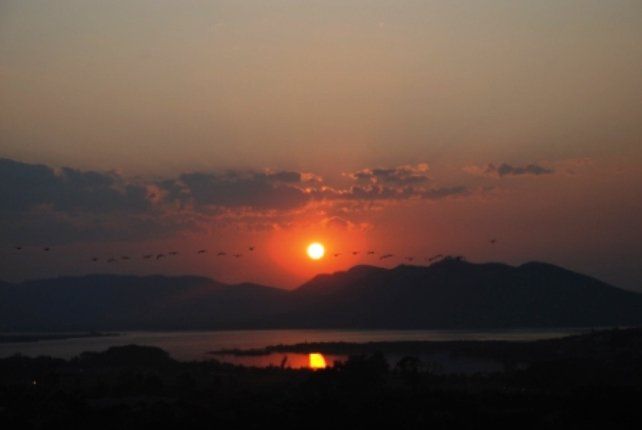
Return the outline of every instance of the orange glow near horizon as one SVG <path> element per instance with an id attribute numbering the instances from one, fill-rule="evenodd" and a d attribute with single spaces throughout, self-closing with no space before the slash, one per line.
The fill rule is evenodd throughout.
<path id="1" fill-rule="evenodd" d="M 309 367 L 314 370 L 319 369 L 323 369 L 327 367 L 326 361 L 324 357 L 321 353 L 310 353 L 309 356 Z"/>
<path id="2" fill-rule="evenodd" d="M 314 243 L 309 244 L 306 251 L 310 259 L 314 260 L 318 260 L 324 257 L 325 253 L 325 248 L 321 243 L 317 242 L 312 242 Z"/>

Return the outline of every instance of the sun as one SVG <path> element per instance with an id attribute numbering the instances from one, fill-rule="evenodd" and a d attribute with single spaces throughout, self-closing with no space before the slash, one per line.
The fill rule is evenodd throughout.
<path id="1" fill-rule="evenodd" d="M 312 242 L 314 243 L 309 244 L 307 248 L 307 255 L 313 260 L 317 260 L 321 259 L 324 255 L 325 253 L 325 249 L 323 245 L 321 243 L 317 242 Z"/>
<path id="2" fill-rule="evenodd" d="M 314 370 L 319 369 L 323 369 L 327 367 L 326 361 L 324 356 L 320 353 L 309 353 L 309 367 Z"/>

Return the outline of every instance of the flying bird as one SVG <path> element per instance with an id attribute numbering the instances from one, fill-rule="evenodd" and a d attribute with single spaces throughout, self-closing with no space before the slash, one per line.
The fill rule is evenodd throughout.
<path id="1" fill-rule="evenodd" d="M 338 257 L 342 254 L 340 253 L 334 253 L 333 255 L 334 257 Z"/>
<path id="2" fill-rule="evenodd" d="M 156 256 L 156 260 L 160 259 L 165 257 L 165 255 L 163 254 L 157 254 Z"/>
<path id="3" fill-rule="evenodd" d="M 367 255 L 374 255 L 375 253 L 375 251 L 371 250 L 367 252 Z"/>
<path id="4" fill-rule="evenodd" d="M 255 250 L 255 246 L 251 246 L 247 249 L 249 249 L 249 251 L 254 251 Z"/>
<path id="5" fill-rule="evenodd" d="M 394 254 L 385 254 L 381 256 L 380 259 L 381 260 L 390 258 L 394 256 Z"/>
<path id="6" fill-rule="evenodd" d="M 15 246 L 14 248 L 19 251 L 22 250 L 22 246 Z"/>
<path id="7" fill-rule="evenodd" d="M 494 239 L 494 238 L 490 240 L 491 245 L 492 244 L 495 244 L 497 241 L 497 239 Z"/>
<path id="8" fill-rule="evenodd" d="M 147 254 L 143 256 L 143 259 L 149 259 L 153 257 L 153 255 L 151 254 Z"/>
<path id="9" fill-rule="evenodd" d="M 354 251 L 353 250 L 352 255 L 358 255 L 359 253 L 359 251 Z"/>
<path id="10" fill-rule="evenodd" d="M 198 249 L 197 254 L 203 254 L 207 252 L 207 250 L 203 249 L 199 250 Z"/>
<path id="11" fill-rule="evenodd" d="M 227 255 L 226 252 L 222 251 L 221 251 L 217 253 L 217 256 L 223 256 Z"/>
<path id="12" fill-rule="evenodd" d="M 91 260 L 91 261 L 96 262 L 99 260 L 97 257 L 93 257 Z"/>
<path id="13" fill-rule="evenodd" d="M 239 258 L 243 256 L 242 254 L 238 253 L 233 255 L 235 258 Z"/>
<path id="14" fill-rule="evenodd" d="M 51 248 L 49 247 L 44 247 L 43 250 L 44 251 L 48 252 L 48 250 L 49 252 Z"/>
<path id="15" fill-rule="evenodd" d="M 175 256 L 179 254 L 177 251 L 170 251 L 168 254 L 168 255 L 173 256 Z"/>

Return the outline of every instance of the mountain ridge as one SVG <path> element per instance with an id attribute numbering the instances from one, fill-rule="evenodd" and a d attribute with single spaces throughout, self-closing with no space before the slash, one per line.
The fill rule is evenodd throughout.
<path id="1" fill-rule="evenodd" d="M 516 266 L 496 262 L 472 263 L 452 256 L 427 266 L 402 264 L 390 269 L 360 264 L 344 271 L 317 275 L 291 291 L 253 283 L 226 284 L 204 276 L 126 275 L 94 274 L 75 277 L 68 276 L 0 285 L 0 330 L 78 330 L 292 328 L 379 328 L 383 329 L 442 328 L 496 328 L 586 325 L 642 325 L 642 295 L 615 287 L 596 279 L 549 263 L 529 262 Z"/>

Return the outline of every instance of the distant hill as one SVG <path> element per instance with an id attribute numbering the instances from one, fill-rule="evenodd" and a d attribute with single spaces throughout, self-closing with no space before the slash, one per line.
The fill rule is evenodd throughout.
<path id="1" fill-rule="evenodd" d="M 252 284 L 227 285 L 204 277 L 127 276 L 101 275 L 61 278 L 12 284 L 0 284 L 0 330 L 101 330 L 156 329 L 271 328 L 490 328 L 635 325 L 642 324 L 642 295 L 617 288 L 590 277 L 549 264 L 532 262 L 517 267 L 496 263 L 476 264 L 453 258 L 448 258 L 426 267 L 402 265 L 392 269 L 358 265 L 347 271 L 319 275 L 292 291 Z"/>
<path id="2" fill-rule="evenodd" d="M 251 284 L 228 285 L 205 277 L 188 276 L 178 277 L 153 276 L 90 275 L 81 277 L 65 277 L 0 286 L 0 330 L 70 330 L 181 329 L 232 328 L 242 326 L 243 322 L 263 315 L 266 306 L 276 311 L 285 311 L 288 293 L 280 289 Z"/>

